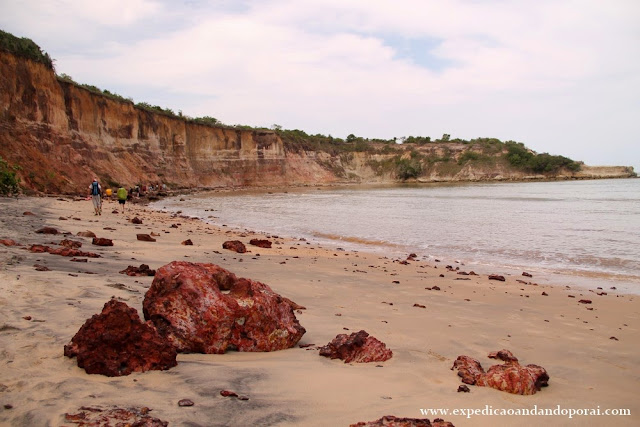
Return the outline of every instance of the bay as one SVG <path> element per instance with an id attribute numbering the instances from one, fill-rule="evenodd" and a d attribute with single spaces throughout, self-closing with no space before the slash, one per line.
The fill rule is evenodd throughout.
<path id="1" fill-rule="evenodd" d="M 621 291 L 640 294 L 640 179 L 505 183 L 427 184 L 372 187 L 332 187 L 263 191 L 245 191 L 201 194 L 175 197 L 156 202 L 153 208 L 199 217 L 213 224 L 302 238 L 325 245 L 353 250 L 373 251 L 392 257 L 405 257 L 412 252 L 433 262 L 465 265 L 477 272 L 519 274 L 524 270 L 535 273 L 537 279 L 560 284 L 608 288 L 615 287 Z"/>

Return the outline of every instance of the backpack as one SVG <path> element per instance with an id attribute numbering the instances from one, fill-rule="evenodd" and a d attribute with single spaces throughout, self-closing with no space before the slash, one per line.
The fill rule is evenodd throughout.
<path id="1" fill-rule="evenodd" d="M 92 186 L 91 193 L 93 195 L 100 195 L 99 186 L 98 182 L 92 182 Z"/>

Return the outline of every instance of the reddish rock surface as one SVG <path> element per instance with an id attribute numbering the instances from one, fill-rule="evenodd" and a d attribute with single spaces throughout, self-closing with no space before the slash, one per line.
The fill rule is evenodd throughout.
<path id="1" fill-rule="evenodd" d="M 337 358 L 342 360 L 346 363 L 354 362 L 358 363 L 377 362 L 385 361 L 391 358 L 393 354 L 391 350 L 387 348 L 385 344 L 373 337 L 363 330 L 350 335 L 342 334 L 337 335 L 330 343 L 320 348 L 319 355 L 335 359 Z"/>
<path id="2" fill-rule="evenodd" d="M 223 243 L 223 248 L 226 249 L 239 253 L 246 253 L 246 246 L 240 241 L 236 240 L 234 241 L 227 241 Z"/>
<path id="3" fill-rule="evenodd" d="M 17 244 L 14 240 L 10 239 L 1 239 L 0 242 L 0 244 L 2 244 L 5 246 L 16 246 Z"/>
<path id="4" fill-rule="evenodd" d="M 455 427 L 452 423 L 439 419 L 434 419 L 433 423 L 426 418 L 422 419 L 412 418 L 403 418 L 387 415 L 377 420 L 368 422 L 360 422 L 355 424 L 351 424 L 350 427 Z"/>
<path id="5" fill-rule="evenodd" d="M 504 281 L 506 280 L 504 276 L 500 275 L 490 275 L 487 277 L 491 280 Z"/>
<path id="6" fill-rule="evenodd" d="M 265 284 L 248 279 L 238 278 L 232 273 L 214 264 L 192 263 L 175 261 L 158 269 L 152 284 L 143 301 L 144 318 L 153 321 L 160 333 L 168 338 L 178 350 L 184 352 L 221 353 L 233 349 L 240 351 L 272 351 L 293 347 L 300 339 L 305 331 L 296 318 L 290 303 Z"/>
<path id="7" fill-rule="evenodd" d="M 271 248 L 272 246 L 272 242 L 268 240 L 260 239 L 251 239 L 249 243 L 254 246 L 256 246 L 262 248 Z"/>
<path id="8" fill-rule="evenodd" d="M 136 217 L 135 217 L 130 221 L 134 224 L 143 224 L 143 222 L 140 218 Z"/>
<path id="9" fill-rule="evenodd" d="M 92 241 L 93 246 L 94 245 L 101 246 L 113 246 L 113 242 L 111 239 L 94 237 Z"/>
<path id="10" fill-rule="evenodd" d="M 113 407 L 109 408 L 95 407 L 97 406 L 90 407 L 82 406 L 77 413 L 73 414 L 65 413 L 65 422 L 74 424 L 85 427 L 119 427 L 123 426 L 140 427 L 164 427 L 168 426 L 168 422 L 149 416 L 150 409 L 145 407 L 141 408 L 123 408 Z"/>
<path id="11" fill-rule="evenodd" d="M 193 241 L 192 243 L 191 239 L 188 239 L 180 243 L 183 245 L 191 245 L 189 246 L 193 245 Z"/>
<path id="12" fill-rule="evenodd" d="M 52 248 L 48 246 L 35 244 L 30 247 L 28 251 L 35 253 L 48 253 L 56 255 L 72 257 L 81 257 L 98 258 L 102 257 L 98 254 L 89 252 L 84 252 L 77 249 L 69 248 L 65 247 L 57 248 Z"/>
<path id="13" fill-rule="evenodd" d="M 148 265 L 142 264 L 138 267 L 132 266 L 128 266 L 126 269 L 119 272 L 121 274 L 125 274 L 129 276 L 154 276 L 156 271 L 151 269 Z"/>
<path id="14" fill-rule="evenodd" d="M 147 234 L 137 234 L 137 240 L 141 241 L 156 242 L 156 239 Z"/>
<path id="15" fill-rule="evenodd" d="M 93 316 L 86 321 L 69 343 L 64 348 L 64 354 L 68 357 L 77 357 L 78 366 L 84 369 L 89 374 L 100 374 L 108 376 L 120 376 L 127 375 L 133 372 L 142 372 L 150 370 L 165 370 L 177 365 L 176 350 L 167 339 L 160 335 L 151 322 L 142 323 L 136 310 L 119 301 L 113 299 L 106 303 L 101 313 Z"/>
<path id="16" fill-rule="evenodd" d="M 502 365 L 494 365 L 485 373 L 478 361 L 467 356 L 459 356 L 454 363 L 452 369 L 458 369 L 458 374 L 464 383 L 480 386 L 485 386 L 508 392 L 513 394 L 530 395 L 534 394 L 543 387 L 548 386 L 549 376 L 545 369 L 537 365 L 530 364 L 525 366 L 520 365 L 517 358 L 508 350 L 502 350 L 490 353 L 487 357 L 501 360 L 506 363 Z"/>

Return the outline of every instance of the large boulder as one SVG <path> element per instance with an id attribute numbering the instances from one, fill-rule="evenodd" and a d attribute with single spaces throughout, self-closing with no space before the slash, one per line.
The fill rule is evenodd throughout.
<path id="1" fill-rule="evenodd" d="M 464 383 L 479 386 L 485 386 L 508 392 L 513 394 L 528 395 L 534 394 L 543 387 L 548 386 L 549 376 L 545 369 L 540 366 L 532 364 L 525 366 L 520 365 L 517 358 L 509 351 L 504 349 L 499 351 L 490 353 L 489 358 L 502 360 L 505 363 L 501 365 L 494 365 L 485 373 L 479 362 L 471 357 L 465 356 L 459 356 L 451 369 L 458 369 L 458 374 Z"/>
<path id="2" fill-rule="evenodd" d="M 386 361 L 391 358 L 393 354 L 391 350 L 387 348 L 385 344 L 370 335 L 365 331 L 361 330 L 350 335 L 342 334 L 337 335 L 333 340 L 326 345 L 320 348 L 319 355 L 335 359 L 337 358 L 342 360 L 346 363 L 354 362 L 361 363 Z"/>
<path id="3" fill-rule="evenodd" d="M 223 248 L 229 250 L 239 253 L 245 253 L 247 252 L 246 247 L 242 242 L 237 240 L 232 240 L 234 241 L 225 241 L 223 244 Z"/>
<path id="4" fill-rule="evenodd" d="M 175 261 L 158 269 L 151 286 L 145 296 L 143 303 L 144 318 L 154 323 L 161 334 L 167 337 L 180 352 L 223 353 L 227 350 L 250 351 L 273 351 L 293 347 L 306 331 L 296 318 L 290 301 L 274 292 L 268 285 L 248 279 L 237 277 L 232 273 L 214 264 L 194 263 Z"/>
<path id="5" fill-rule="evenodd" d="M 133 372 L 142 372 L 150 370 L 165 370 L 177 365 L 177 351 L 168 340 L 159 334 L 151 322 L 143 323 L 135 309 L 129 307 L 124 303 L 113 299 L 106 303 L 101 313 L 89 318 L 72 339 L 64 348 L 64 354 L 68 357 L 77 357 L 78 366 L 90 374 L 100 374 L 108 376 L 120 376 L 127 375 Z"/>

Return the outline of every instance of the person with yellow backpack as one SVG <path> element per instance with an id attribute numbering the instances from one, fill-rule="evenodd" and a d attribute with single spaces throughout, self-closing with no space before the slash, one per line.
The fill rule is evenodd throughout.
<path id="1" fill-rule="evenodd" d="M 122 213 L 126 212 L 125 211 L 125 205 L 128 195 L 128 193 L 124 186 L 120 186 L 120 187 L 117 191 L 116 195 L 117 195 L 118 202 L 122 209 Z"/>

